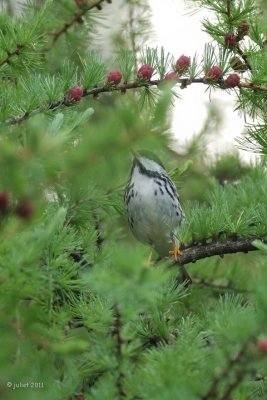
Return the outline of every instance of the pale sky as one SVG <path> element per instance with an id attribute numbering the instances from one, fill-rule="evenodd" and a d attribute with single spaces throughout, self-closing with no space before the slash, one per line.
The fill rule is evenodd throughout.
<path id="1" fill-rule="evenodd" d="M 183 145 L 190 137 L 200 131 L 207 116 L 207 106 L 210 101 L 216 104 L 218 109 L 221 110 L 223 123 L 219 132 L 210 139 L 209 150 L 210 156 L 216 156 L 218 153 L 235 147 L 235 138 L 243 133 L 245 129 L 244 120 L 239 116 L 238 112 L 234 112 L 236 95 L 234 93 L 230 95 L 222 90 L 213 91 L 210 97 L 206 85 L 198 84 L 193 84 L 186 89 L 177 91 L 183 99 L 176 99 L 174 104 L 172 129 L 173 133 L 177 139 L 177 146 Z M 203 9 L 193 14 L 187 7 L 189 0 L 148 0 L 150 4 L 153 13 L 152 22 L 154 30 L 153 38 L 146 44 L 152 47 L 162 46 L 174 56 L 175 60 L 182 54 L 192 57 L 196 53 L 198 53 L 200 62 L 204 49 L 205 43 L 210 42 L 211 38 L 202 31 L 201 21 L 208 16 L 207 10 Z M 106 34 L 116 26 L 124 15 L 118 3 L 115 1 L 103 9 L 103 13 L 107 19 L 112 15 L 112 27 L 107 25 L 104 34 L 105 39 L 104 43 L 108 42 Z M 256 158 L 251 152 L 240 151 L 241 157 L 248 160 Z M 20 0 L 21 3 L 26 0 Z"/>
<path id="2" fill-rule="evenodd" d="M 234 92 L 230 95 L 224 91 L 219 89 L 212 92 L 210 97 L 208 90 L 206 93 L 207 85 L 193 84 L 186 89 L 177 91 L 182 95 L 182 99 L 175 100 L 175 105 L 173 117 L 173 131 L 178 140 L 178 143 L 183 143 L 194 134 L 199 132 L 207 116 L 207 105 L 209 101 L 216 102 L 222 114 L 223 119 L 223 123 L 220 131 L 212 138 L 209 147 L 210 153 L 213 157 L 220 152 L 225 151 L 235 146 L 235 142 L 234 138 L 241 135 L 245 128 L 244 120 L 240 117 L 238 111 L 234 112 L 236 96 Z M 162 46 L 173 55 L 177 59 L 180 55 L 184 54 L 192 57 L 197 51 L 200 62 L 204 49 L 204 44 L 211 41 L 210 36 L 203 32 L 201 22 L 204 18 L 208 16 L 207 11 L 203 9 L 192 15 L 190 11 L 185 5 L 184 0 L 150 0 L 151 8 L 153 12 L 153 19 L 154 37 L 149 44 L 151 47 Z M 251 153 L 240 151 L 241 157 L 248 160 L 252 157 Z"/>

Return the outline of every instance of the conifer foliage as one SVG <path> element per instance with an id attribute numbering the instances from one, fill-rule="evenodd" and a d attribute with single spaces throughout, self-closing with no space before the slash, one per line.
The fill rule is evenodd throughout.
<path id="1" fill-rule="evenodd" d="M 74 400 L 149 400 L 267 399 L 267 204 L 266 200 L 267 106 L 267 20 L 264 5 L 255 0 L 187 0 L 187 5 L 194 8 L 205 7 L 210 18 L 203 21 L 203 29 L 211 36 L 203 54 L 169 54 L 163 49 L 147 47 L 145 41 L 149 32 L 149 16 L 151 11 L 146 3 L 135 0 L 123 1 L 123 32 L 113 38 L 112 58 L 106 57 L 98 36 L 102 25 L 112 24 L 112 10 L 117 0 L 38 0 L 25 3 L 20 15 L 13 15 L 11 4 L 7 0 L 0 16 L 0 235 L 0 338 L 0 397 L 7 400 L 55 399 Z M 152 150 L 163 159 L 170 175 L 179 187 L 186 218 L 180 233 L 181 253 L 178 261 L 163 258 L 152 267 L 147 266 L 148 249 L 131 236 L 125 220 L 123 194 L 131 166 L 131 148 Z M 237 145 L 258 153 L 258 162 L 253 166 L 242 163 L 237 154 L 225 154 L 212 164 L 206 161 L 205 144 L 208 135 L 220 123 L 218 115 L 211 107 L 206 125 L 180 154 L 171 150 L 170 117 L 173 96 L 182 97 L 182 90 L 204 84 L 211 99 L 214 90 L 225 91 L 236 99 L 236 110 L 243 115 L 247 131 Z M 185 265 L 192 280 L 182 281 L 180 266 Z"/>

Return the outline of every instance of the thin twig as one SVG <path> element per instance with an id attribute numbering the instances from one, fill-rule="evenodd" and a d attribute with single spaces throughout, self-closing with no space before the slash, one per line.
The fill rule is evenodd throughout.
<path id="1" fill-rule="evenodd" d="M 60 36 L 64 34 L 75 24 L 80 22 L 82 17 L 89 11 L 95 8 L 99 9 L 100 5 L 105 1 L 103 0 L 98 0 L 91 5 L 86 8 L 85 8 L 78 12 L 73 16 L 73 18 L 66 22 L 64 24 L 60 29 L 54 32 L 49 32 L 49 34 L 53 36 L 53 37 L 51 44 L 43 51 L 48 51 L 54 46 L 56 42 L 60 37 Z"/>
<path id="2" fill-rule="evenodd" d="M 227 14 L 229 21 L 231 18 L 231 0 L 227 0 Z"/>
<path id="3" fill-rule="evenodd" d="M 240 55 L 248 69 L 249 69 L 251 72 L 252 68 L 249 62 L 247 57 L 243 52 L 240 47 L 238 43 L 236 46 L 236 49 L 239 55 Z M 227 14 L 229 21 L 230 22 L 232 18 L 231 13 L 231 1 L 233 0 L 227 0 Z"/>
<path id="4" fill-rule="evenodd" d="M 137 54 L 137 49 L 135 39 L 135 30 L 133 26 L 134 22 L 134 6 L 131 4 L 129 4 L 129 32 L 131 45 L 131 49 L 133 53 L 133 54 Z M 135 66 L 135 70 L 137 71 L 137 59 L 135 58 L 134 62 Z"/>
<path id="5" fill-rule="evenodd" d="M 117 356 L 118 368 L 117 385 L 119 398 L 123 398 L 127 396 L 127 395 L 123 387 L 123 382 L 124 376 L 121 370 L 122 352 L 122 346 L 125 341 L 122 336 L 121 334 L 122 326 L 121 314 L 119 308 L 117 304 L 113 306 L 115 318 L 113 334 L 116 335 L 117 340 L 116 345 L 116 352 Z"/>
<path id="6" fill-rule="evenodd" d="M 13 7 L 11 0 L 6 0 L 6 7 L 7 11 L 10 16 L 13 16 L 14 12 Z"/>
<path id="7" fill-rule="evenodd" d="M 235 357 L 229 360 L 228 365 L 223 369 L 219 375 L 215 376 L 208 392 L 200 399 L 205 400 L 212 399 L 216 399 L 217 397 L 220 383 L 228 376 L 230 371 L 232 370 L 233 366 L 240 363 L 251 341 L 251 337 L 250 340 L 246 341 L 241 348 Z M 224 400 L 226 400 L 225 397 Z"/>
<path id="8" fill-rule="evenodd" d="M 128 90 L 140 88 L 145 87 L 157 86 L 165 82 L 162 80 L 153 80 L 149 81 L 144 81 L 128 83 L 123 85 L 115 86 L 106 85 L 102 87 L 90 89 L 85 89 L 82 97 L 90 96 L 97 97 L 99 94 L 117 91 L 121 91 L 123 93 Z M 43 112 L 51 110 L 55 110 L 61 106 L 69 106 L 73 104 L 70 100 L 65 97 L 65 98 L 56 101 L 42 106 L 40 106 L 33 110 L 20 115 L 8 118 L 4 123 L 7 125 L 11 125 L 16 124 L 28 119 L 34 115 Z M 193 83 L 209 84 L 205 78 L 196 78 L 192 79 L 184 78 L 182 79 L 178 79 L 177 82 L 182 84 L 184 88 L 189 85 Z M 257 91 L 267 92 L 267 86 L 262 86 L 246 83 L 241 83 L 237 86 L 240 88 Z M 222 81 L 218 87 L 223 88 L 223 83 Z"/>
<path id="9" fill-rule="evenodd" d="M 102 249 L 104 241 L 104 239 L 101 232 L 100 221 L 96 215 L 96 217 L 95 228 L 97 236 L 96 239 L 96 246 L 99 252 Z"/>
<path id="10" fill-rule="evenodd" d="M 242 382 L 245 376 L 248 372 L 247 370 L 240 370 L 235 373 L 235 378 L 233 382 L 229 384 L 225 392 L 220 399 L 221 400 L 232 400 L 232 393 L 235 388 Z"/>
<path id="11" fill-rule="evenodd" d="M 24 45 L 17 44 L 16 49 L 12 52 L 7 51 L 7 57 L 1 61 L 0 62 L 0 66 L 4 65 L 5 64 L 10 64 L 10 62 L 11 58 L 17 55 L 18 56 L 23 48 L 24 48 Z"/>
<path id="12" fill-rule="evenodd" d="M 239 45 L 240 44 L 237 44 L 236 49 L 238 53 L 241 57 L 249 70 L 252 71 L 252 68 L 249 62 L 247 57 L 241 49 Z"/>
<path id="13" fill-rule="evenodd" d="M 85 198 L 78 200 L 69 206 L 69 210 L 70 208 L 71 210 L 76 208 L 83 204 L 89 202 L 92 198 L 90 197 L 86 197 L 88 198 Z"/>
<path id="14" fill-rule="evenodd" d="M 192 285 L 202 286 L 216 290 L 229 290 L 237 292 L 247 292 L 247 290 L 236 288 L 233 286 L 231 282 L 230 282 L 227 284 L 218 284 L 211 281 L 208 281 L 204 279 L 192 278 Z"/>

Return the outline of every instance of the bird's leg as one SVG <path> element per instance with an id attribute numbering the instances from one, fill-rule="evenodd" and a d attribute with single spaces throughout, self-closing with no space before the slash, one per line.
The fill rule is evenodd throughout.
<path id="1" fill-rule="evenodd" d="M 180 251 L 179 247 L 179 243 L 177 239 L 173 239 L 173 247 L 169 252 L 169 254 L 173 256 L 176 262 L 180 261 L 179 260 Z"/>
<path id="2" fill-rule="evenodd" d="M 176 262 L 179 260 L 180 251 L 179 247 L 176 247 L 176 246 L 171 250 L 170 249 L 169 254 L 173 256 Z"/>
<path id="3" fill-rule="evenodd" d="M 162 258 L 161 256 L 158 256 L 156 259 L 152 260 L 153 250 L 154 249 L 152 249 L 149 255 L 149 257 L 146 263 L 147 266 L 151 267 L 155 267 L 158 263 L 159 262 L 163 259 Z"/>
<path id="4" fill-rule="evenodd" d="M 154 261 L 152 259 L 153 250 L 152 249 L 149 255 L 148 259 L 146 263 L 148 267 L 153 267 L 154 265 Z"/>
<path id="5" fill-rule="evenodd" d="M 181 253 L 179 246 L 179 243 L 177 239 L 174 239 L 173 241 L 173 245 L 174 245 L 173 249 L 169 251 L 169 254 L 173 256 L 176 262 L 179 262 L 179 256 Z M 185 282 L 185 285 L 186 287 L 192 284 L 192 279 L 188 273 L 184 265 L 180 265 L 181 274 L 182 280 L 182 282 Z"/>

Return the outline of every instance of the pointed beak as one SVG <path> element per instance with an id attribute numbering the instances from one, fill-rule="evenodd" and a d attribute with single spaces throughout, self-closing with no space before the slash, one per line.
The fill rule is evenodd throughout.
<path id="1" fill-rule="evenodd" d="M 132 149 L 131 148 L 131 152 L 132 154 L 134 159 L 139 159 L 140 158 L 140 154 L 136 151 Z"/>

